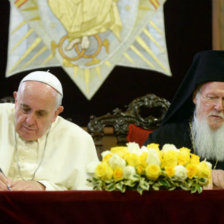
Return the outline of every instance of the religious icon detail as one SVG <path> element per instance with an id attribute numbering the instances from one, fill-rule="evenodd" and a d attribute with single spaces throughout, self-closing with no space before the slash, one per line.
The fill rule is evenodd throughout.
<path id="1" fill-rule="evenodd" d="M 6 78 L 25 70 L 32 70 L 38 68 L 47 68 L 57 66 L 61 66 L 67 74 L 85 96 L 87 99 L 91 99 L 109 75 L 116 65 L 137 68 L 154 70 L 171 77 L 166 46 L 163 18 L 163 5 L 166 0 L 62 0 L 9 0 L 11 8 L 10 15 L 10 26 Z"/>
<path id="2" fill-rule="evenodd" d="M 122 28 L 122 24 L 117 4 L 117 0 L 105 0 L 101 1 L 97 0 L 64 0 L 63 2 L 59 0 L 48 0 L 48 3 L 52 12 L 56 16 L 63 26 L 67 33 L 66 35 L 61 38 L 58 44 L 53 41 L 52 46 L 58 48 L 60 55 L 66 60 L 70 62 L 79 60 L 81 58 L 92 58 L 92 61 L 85 64 L 88 66 L 96 63 L 100 61 L 99 58 L 97 61 L 96 57 L 101 51 L 102 47 L 105 47 L 106 52 L 109 53 L 109 43 L 108 39 L 102 40 L 102 37 L 98 34 L 108 31 L 112 31 L 119 41 L 120 39 L 120 33 Z M 68 53 L 68 51 L 72 51 L 72 53 Z"/>

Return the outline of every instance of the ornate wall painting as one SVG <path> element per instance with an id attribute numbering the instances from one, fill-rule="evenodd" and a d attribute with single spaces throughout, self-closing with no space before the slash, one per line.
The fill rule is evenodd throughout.
<path id="1" fill-rule="evenodd" d="M 8 56 L 6 77 L 14 75 L 22 71 L 48 67 L 61 66 L 78 87 L 87 99 L 91 99 L 116 65 L 147 69 L 158 71 L 166 75 L 171 76 L 166 47 L 163 18 L 163 0 L 131 0 L 109 0 L 15 0 L 10 0 L 11 7 L 9 37 Z"/>

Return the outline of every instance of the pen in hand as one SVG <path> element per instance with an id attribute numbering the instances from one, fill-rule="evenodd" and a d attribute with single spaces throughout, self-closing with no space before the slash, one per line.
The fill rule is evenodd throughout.
<path id="1" fill-rule="evenodd" d="M 12 190 L 9 184 L 7 184 L 7 187 L 10 192 Z M 0 173 L 2 173 L 5 177 L 5 175 L 1 168 L 0 169 Z"/>

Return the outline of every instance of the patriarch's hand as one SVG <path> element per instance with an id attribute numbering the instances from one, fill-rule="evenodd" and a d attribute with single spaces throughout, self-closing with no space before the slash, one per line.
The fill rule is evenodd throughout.
<path id="1" fill-rule="evenodd" d="M 212 170 L 212 177 L 213 189 L 224 189 L 224 170 Z"/>

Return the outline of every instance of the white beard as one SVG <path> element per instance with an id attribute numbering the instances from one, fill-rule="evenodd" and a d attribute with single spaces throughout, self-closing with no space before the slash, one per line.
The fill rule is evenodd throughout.
<path id="1" fill-rule="evenodd" d="M 222 125 L 219 129 L 215 130 L 211 130 L 205 118 L 200 120 L 199 122 L 195 115 L 192 124 L 192 138 L 193 143 L 192 143 L 195 148 L 197 154 L 202 158 L 209 160 L 214 160 L 223 161 L 224 159 L 224 125 Z"/>

